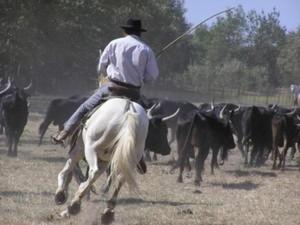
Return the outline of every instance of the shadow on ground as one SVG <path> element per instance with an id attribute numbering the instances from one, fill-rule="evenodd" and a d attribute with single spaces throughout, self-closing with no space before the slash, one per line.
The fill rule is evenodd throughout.
<path id="1" fill-rule="evenodd" d="M 184 205 L 199 205 L 198 203 L 188 202 L 179 202 L 164 200 L 157 200 L 159 201 L 153 200 L 148 200 L 137 198 L 121 198 L 117 200 L 117 205 L 121 205 L 142 204 L 159 205 L 179 206 Z M 98 200 L 97 198 L 97 200 L 93 200 L 93 202 L 97 203 L 98 202 L 106 202 L 102 199 Z"/>
<path id="2" fill-rule="evenodd" d="M 253 190 L 257 188 L 258 188 L 259 184 L 256 184 L 250 181 L 243 181 L 245 182 L 235 183 L 228 183 L 220 182 L 216 182 L 210 183 L 214 186 L 221 186 L 225 189 L 229 189 L 244 190 Z"/>
<path id="3" fill-rule="evenodd" d="M 1 191 L 0 194 L 1 197 L 11 197 L 22 196 L 22 197 L 30 195 L 35 195 L 50 196 L 54 196 L 54 193 L 45 191 L 38 193 L 40 192 L 31 192 L 15 191 Z"/>
<path id="4" fill-rule="evenodd" d="M 224 172 L 232 174 L 238 177 L 253 176 L 272 177 L 277 177 L 277 174 L 274 172 L 270 172 L 255 170 L 250 171 L 236 170 L 228 170 Z"/>
<path id="5" fill-rule="evenodd" d="M 148 161 L 145 163 L 150 164 L 156 166 L 171 166 L 175 165 L 176 161 L 174 160 L 165 161 L 161 161 L 157 160 L 159 161 Z"/>
<path id="6" fill-rule="evenodd" d="M 39 140 L 38 138 L 35 138 L 31 139 L 21 139 L 20 144 L 21 145 L 31 145 L 38 146 Z"/>
<path id="7" fill-rule="evenodd" d="M 34 157 L 30 159 L 34 160 L 38 160 L 45 161 L 50 163 L 55 162 L 53 163 L 57 162 L 61 162 L 62 163 L 66 162 L 67 159 L 64 157 L 56 157 L 49 156 L 45 157 Z"/>

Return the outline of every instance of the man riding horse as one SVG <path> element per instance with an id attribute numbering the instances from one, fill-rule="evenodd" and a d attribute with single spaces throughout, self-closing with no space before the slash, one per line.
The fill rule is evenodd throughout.
<path id="1" fill-rule="evenodd" d="M 111 41 L 104 50 L 100 58 L 99 67 L 99 72 L 107 76 L 109 81 L 108 84 L 102 86 L 88 99 L 84 102 L 64 125 L 64 129 L 53 139 L 56 143 L 61 143 L 76 130 L 85 115 L 103 101 L 103 95 L 115 96 L 102 104 L 85 122 L 80 137 L 69 153 L 69 157 L 63 169 L 58 175 L 58 186 L 55 195 L 55 202 L 59 205 L 64 204 L 67 199 L 67 195 L 68 185 L 72 177 L 72 173 L 79 161 L 84 157 L 89 165 L 89 174 L 87 180 L 81 183 L 79 187 L 67 209 L 62 212 L 60 216 L 65 216 L 77 214 L 80 210 L 81 200 L 91 187 L 96 180 L 105 170 L 108 166 L 110 169 L 110 174 L 107 179 L 107 183 L 111 184 L 114 189 L 112 197 L 107 202 L 107 206 L 104 212 L 103 216 L 108 216 L 112 214 L 116 204 L 118 194 L 123 184 L 127 183 L 131 191 L 137 189 L 137 184 L 135 180 L 135 174 L 137 166 L 142 173 L 146 172 L 146 167 L 142 160 L 149 124 L 149 116 L 141 105 L 136 102 L 140 100 L 140 89 L 144 82 L 149 82 L 155 80 L 158 75 L 158 68 L 154 53 L 147 45 L 140 40 L 141 32 L 147 31 L 142 28 L 140 20 L 129 19 L 126 25 L 121 26 L 124 30 L 125 37 Z"/>
<path id="2" fill-rule="evenodd" d="M 55 143 L 63 143 L 66 138 L 71 135 L 78 126 L 85 115 L 103 101 L 103 96 L 111 95 L 116 96 L 123 96 L 135 101 L 137 101 L 140 97 L 140 89 L 143 85 L 145 83 L 154 81 L 158 77 L 159 72 L 155 56 L 151 48 L 141 40 L 141 33 L 147 31 L 142 26 L 141 21 L 137 19 L 129 19 L 125 25 L 121 26 L 123 29 L 124 37 L 113 40 L 108 44 L 101 55 L 98 68 L 99 68 L 99 73 L 102 74 L 108 78 L 108 84 L 103 85 L 90 97 L 80 106 L 64 125 L 64 129 L 58 134 L 52 138 Z"/>

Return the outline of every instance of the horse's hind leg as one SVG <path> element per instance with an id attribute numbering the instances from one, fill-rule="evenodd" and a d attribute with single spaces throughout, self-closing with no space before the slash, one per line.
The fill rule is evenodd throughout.
<path id="1" fill-rule="evenodd" d="M 120 181 L 118 185 L 114 191 L 113 195 L 112 196 L 107 202 L 107 206 L 104 211 L 102 215 L 101 220 L 102 224 L 110 224 L 114 219 L 114 209 L 116 205 L 117 201 L 117 198 L 120 190 L 124 182 L 123 180 L 121 181 Z"/>
<path id="2" fill-rule="evenodd" d="M 74 169 L 77 164 L 82 157 L 82 150 L 81 150 L 78 148 L 74 148 L 70 153 L 69 158 L 66 163 L 64 167 L 60 173 L 58 175 L 58 185 L 55 196 L 55 201 L 57 205 L 60 205 L 65 203 L 67 199 L 67 194 L 68 186 L 71 181 Z"/>
<path id="3" fill-rule="evenodd" d="M 107 202 L 107 209 L 112 210 L 115 208 L 117 200 L 118 195 L 121 188 L 124 182 L 125 181 L 120 181 L 118 185 L 114 191 L 114 192 L 112 196 Z"/>
<path id="4" fill-rule="evenodd" d="M 74 177 L 77 184 L 79 185 L 83 182 L 86 181 L 87 177 L 88 177 L 88 171 L 89 170 L 88 166 L 86 171 L 87 175 L 85 176 L 84 176 L 79 164 L 80 163 L 77 163 L 73 170 L 73 177 Z M 90 191 L 91 191 L 95 194 L 97 194 L 95 187 L 92 185 L 90 190 L 87 194 L 86 196 L 87 198 L 85 199 L 90 200 L 90 193 L 91 195 Z"/>
<path id="5" fill-rule="evenodd" d="M 81 200 L 90 188 L 91 186 L 101 174 L 105 171 L 106 167 L 106 163 L 99 168 L 98 164 L 98 160 L 96 151 L 93 149 L 89 150 L 91 151 L 88 150 L 88 154 L 85 154 L 87 162 L 88 162 L 90 168 L 89 170 L 89 174 L 88 178 L 85 182 L 81 183 L 70 205 L 67 210 L 67 213 L 75 215 L 75 214 L 79 213 L 80 210 Z M 61 214 L 65 216 L 65 211 Z"/>

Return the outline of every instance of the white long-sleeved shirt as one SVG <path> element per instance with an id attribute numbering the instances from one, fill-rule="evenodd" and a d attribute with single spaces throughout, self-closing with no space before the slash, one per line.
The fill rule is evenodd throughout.
<path id="1" fill-rule="evenodd" d="M 138 36 L 132 35 L 127 35 L 127 36 L 113 40 L 106 47 L 102 53 L 99 62 L 98 68 L 98 72 L 108 76 L 109 78 L 123 82 L 132 85 L 141 87 L 145 83 L 151 82 L 155 80 L 158 76 L 159 72 L 155 56 L 151 48 L 141 41 Z"/>

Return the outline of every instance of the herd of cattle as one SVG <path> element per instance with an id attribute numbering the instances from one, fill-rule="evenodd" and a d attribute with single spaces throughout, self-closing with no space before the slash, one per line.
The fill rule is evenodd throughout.
<path id="1" fill-rule="evenodd" d="M 195 184 L 199 184 L 202 181 L 201 174 L 204 168 L 204 163 L 209 153 L 212 148 L 211 172 L 213 173 L 214 167 L 218 167 L 219 163 L 223 164 L 228 155 L 228 151 L 237 145 L 246 164 L 253 166 L 261 166 L 272 154 L 273 164 L 273 169 L 284 169 L 287 151 L 291 148 L 291 158 L 294 155 L 300 141 L 300 109 L 296 108 L 289 109 L 276 105 L 269 105 L 268 107 L 252 106 L 240 106 L 229 103 L 210 104 L 204 103 L 198 107 L 189 102 L 165 100 L 154 98 L 142 98 L 143 104 L 151 115 L 148 136 L 146 142 L 146 149 L 152 152 L 163 155 L 167 155 L 171 153 L 170 143 L 176 140 L 177 146 L 178 158 L 172 169 L 179 167 L 180 171 L 177 181 L 182 182 L 182 174 L 185 167 L 190 167 L 190 158 L 194 158 L 196 170 Z M 70 97 L 51 100 L 44 119 L 39 128 L 40 140 L 40 145 L 48 126 L 52 123 L 62 129 L 64 122 L 72 113 L 86 98 L 77 96 Z M 174 113 L 179 110 L 176 116 L 169 119 L 165 117 Z M 218 163 L 218 155 L 222 157 Z"/>
<path id="2" fill-rule="evenodd" d="M 210 104 L 204 103 L 197 106 L 189 102 L 165 100 L 154 98 L 148 98 L 142 97 L 143 104 L 151 116 L 146 144 L 146 150 L 163 155 L 167 155 L 171 153 L 170 143 L 176 141 L 178 157 L 172 169 L 180 168 L 177 182 L 183 182 L 182 174 L 185 167 L 190 168 L 190 158 L 195 159 L 195 184 L 199 185 L 202 180 L 201 174 L 204 168 L 204 162 L 212 148 L 211 173 L 219 164 L 223 164 L 228 155 L 228 151 L 236 146 L 247 164 L 251 166 L 262 166 L 269 157 L 273 162 L 272 169 L 284 169 L 287 152 L 291 148 L 291 157 L 293 157 L 300 142 L 300 108 L 285 108 L 277 105 L 261 106 L 242 106 L 229 103 Z M 8 155 L 17 156 L 17 145 L 28 119 L 28 90 L 31 85 L 25 88 L 18 88 L 14 82 L 9 79 L 0 81 L 0 120 L 1 128 L 5 129 L 8 145 Z M 73 96 L 69 98 L 58 98 L 51 101 L 47 109 L 45 117 L 39 127 L 39 144 L 42 144 L 43 138 L 50 124 L 56 125 L 60 131 L 64 123 L 69 117 L 86 98 L 78 96 Z M 173 114 L 177 111 L 176 115 L 169 118 L 167 116 Z M 220 154 L 221 161 L 217 161 Z"/>

